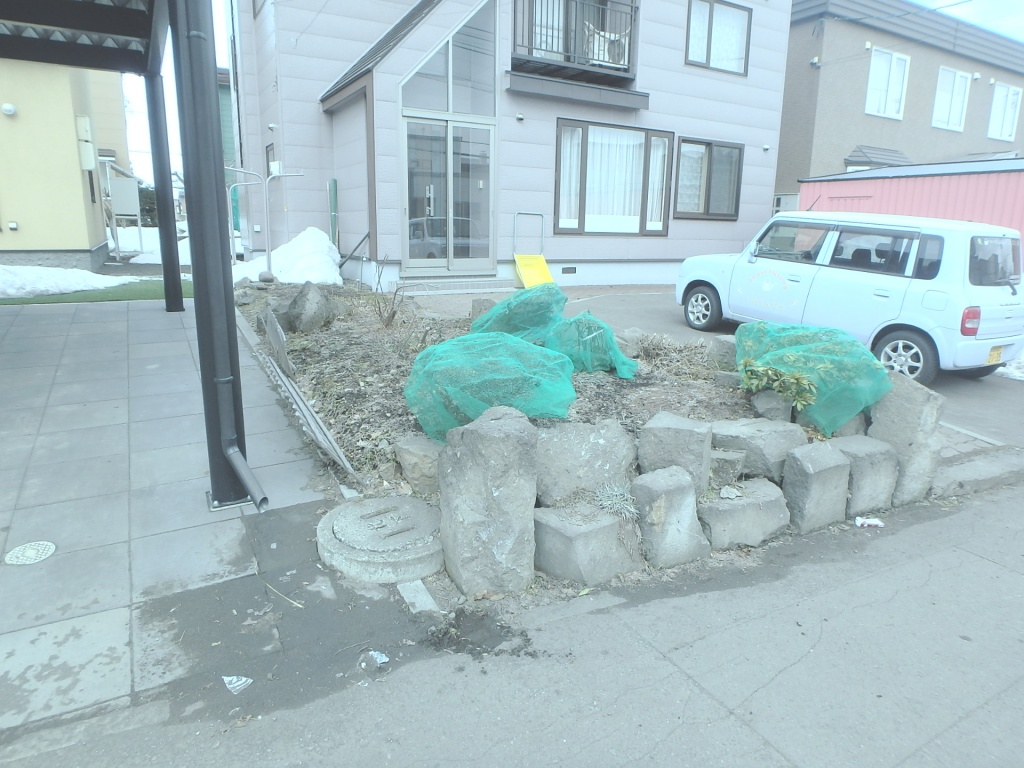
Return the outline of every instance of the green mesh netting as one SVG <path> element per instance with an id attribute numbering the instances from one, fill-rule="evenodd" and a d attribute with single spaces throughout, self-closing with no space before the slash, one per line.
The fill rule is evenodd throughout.
<path id="1" fill-rule="evenodd" d="M 625 356 L 617 346 L 612 328 L 596 318 L 588 311 L 574 318 L 565 318 L 561 316 L 568 297 L 553 283 L 546 283 L 516 292 L 476 320 L 471 327 L 471 332 L 503 332 L 566 355 L 572 360 L 576 370 L 614 370 L 620 378 L 631 379 L 636 375 L 637 363 Z"/>
<path id="2" fill-rule="evenodd" d="M 576 370 L 596 371 L 614 370 L 617 376 L 624 379 L 634 379 L 638 363 L 624 355 L 616 344 L 613 330 L 610 326 L 594 317 L 588 310 L 572 318 L 562 318 L 540 342 L 545 348 L 563 353 L 572 360 Z"/>
<path id="3" fill-rule="evenodd" d="M 500 405 L 513 407 L 529 417 L 544 418 L 567 418 L 569 407 L 577 397 L 572 385 L 573 362 L 563 354 L 540 347 L 506 333 L 470 333 L 429 347 L 417 356 L 404 390 L 406 402 L 428 436 L 443 442 L 448 430 L 471 422 L 491 407 Z"/>
<path id="4" fill-rule="evenodd" d="M 474 321 L 471 326 L 471 332 L 505 332 L 534 343 L 539 342 L 560 319 L 568 297 L 553 283 L 545 283 L 530 288 L 517 291 Z"/>
<path id="5" fill-rule="evenodd" d="M 800 373 L 816 384 L 816 398 L 814 403 L 804 408 L 803 413 L 808 420 L 828 436 L 864 409 L 878 401 L 892 386 L 886 370 L 864 345 L 848 333 L 837 329 L 798 325 L 786 325 L 760 321 L 742 324 L 735 334 L 737 363 L 740 374 L 744 373 L 743 361 L 750 358 L 756 365 L 774 368 L 784 373 Z"/>

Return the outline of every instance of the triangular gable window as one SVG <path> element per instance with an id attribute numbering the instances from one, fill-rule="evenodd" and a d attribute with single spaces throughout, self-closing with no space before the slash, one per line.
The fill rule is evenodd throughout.
<path id="1" fill-rule="evenodd" d="M 494 117 L 495 113 L 495 29 L 493 0 L 489 0 L 405 82 L 402 88 L 403 109 L 420 110 Z"/>

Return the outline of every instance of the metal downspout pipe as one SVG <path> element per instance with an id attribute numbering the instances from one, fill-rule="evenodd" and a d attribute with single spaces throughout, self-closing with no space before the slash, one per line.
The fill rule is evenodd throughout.
<path id="1" fill-rule="evenodd" d="M 209 3 L 196 0 L 169 0 L 172 42 L 177 84 L 193 270 L 197 329 L 211 487 L 209 498 L 211 509 L 251 501 L 261 512 L 266 509 L 269 500 L 246 461 L 238 347 L 228 242 L 229 236 L 213 34 L 212 8 Z"/>

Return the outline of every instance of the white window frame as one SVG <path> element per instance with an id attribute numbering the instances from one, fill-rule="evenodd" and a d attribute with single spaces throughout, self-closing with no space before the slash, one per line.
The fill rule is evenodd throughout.
<path id="1" fill-rule="evenodd" d="M 960 71 L 947 67 L 939 67 L 933 111 L 932 126 L 939 129 L 963 132 L 966 118 L 971 78 L 970 73 Z M 958 88 L 961 92 L 958 104 Z"/>
<path id="2" fill-rule="evenodd" d="M 998 82 L 994 84 L 988 132 L 988 137 L 995 140 L 1013 142 L 1015 139 L 1021 104 L 1022 89 L 1005 83 Z M 1011 107 L 1011 98 L 1013 102 L 1012 115 L 1009 114 Z"/>
<path id="3" fill-rule="evenodd" d="M 866 114 L 897 120 L 903 120 L 910 63 L 910 57 L 899 53 L 875 47 L 871 53 L 865 109 Z M 903 75 L 901 81 L 898 77 L 896 63 L 903 62 Z M 879 94 L 880 85 L 884 79 L 884 90 Z M 883 57 L 887 57 L 883 62 Z"/>
<path id="4" fill-rule="evenodd" d="M 752 24 L 752 8 L 722 0 L 702 0 L 707 6 L 708 18 L 701 24 L 696 23 L 693 0 L 691 0 L 688 7 L 687 26 L 687 36 L 685 60 L 687 65 L 697 66 L 747 77 L 750 57 L 750 40 Z M 737 68 L 720 65 L 715 49 L 715 39 L 720 40 L 719 50 L 722 46 L 721 39 L 716 35 L 715 24 L 716 8 L 722 8 L 729 12 L 746 13 L 746 24 L 742 67 Z"/>

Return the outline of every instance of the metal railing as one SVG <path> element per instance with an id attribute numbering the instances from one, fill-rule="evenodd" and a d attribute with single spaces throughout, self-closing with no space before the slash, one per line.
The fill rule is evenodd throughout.
<path id="1" fill-rule="evenodd" d="M 515 9 L 515 28 L 514 51 L 518 55 L 604 70 L 630 71 L 632 62 L 636 5 L 630 0 L 517 0 Z"/>

